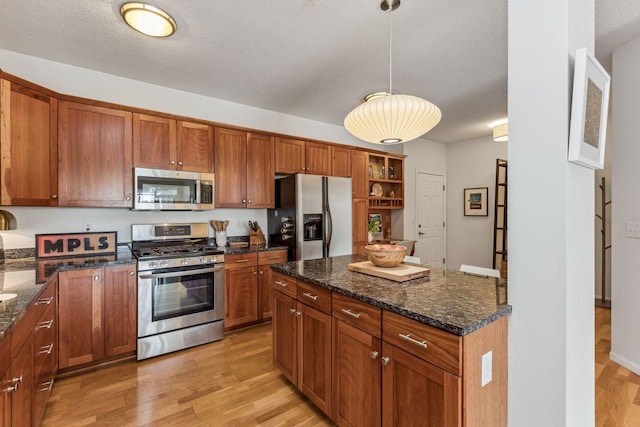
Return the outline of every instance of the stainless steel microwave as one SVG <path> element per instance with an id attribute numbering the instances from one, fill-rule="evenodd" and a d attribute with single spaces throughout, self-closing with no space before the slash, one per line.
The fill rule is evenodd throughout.
<path id="1" fill-rule="evenodd" d="M 134 210 L 209 210 L 214 209 L 214 174 L 193 172 L 140 168 L 134 168 Z"/>

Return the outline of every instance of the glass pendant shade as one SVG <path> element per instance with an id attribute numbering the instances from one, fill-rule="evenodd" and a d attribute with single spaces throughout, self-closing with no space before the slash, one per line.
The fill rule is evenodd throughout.
<path id="1" fill-rule="evenodd" d="M 371 98 L 354 109 L 347 115 L 344 121 L 344 125 L 348 132 L 360 139 L 371 143 L 390 144 L 407 142 L 422 136 L 438 124 L 441 119 L 441 111 L 437 106 L 428 101 L 418 97 L 407 95 L 385 95 Z"/>
<path id="2" fill-rule="evenodd" d="M 508 140 L 508 123 L 504 123 L 493 127 L 493 140 L 497 142 L 509 141 Z"/>

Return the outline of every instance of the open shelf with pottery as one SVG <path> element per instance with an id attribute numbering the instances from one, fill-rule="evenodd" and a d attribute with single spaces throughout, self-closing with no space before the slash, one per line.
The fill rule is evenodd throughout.
<path id="1" fill-rule="evenodd" d="M 369 207 L 377 209 L 400 209 L 404 208 L 404 163 L 402 158 L 392 157 L 394 156 L 369 154 L 368 176 L 369 194 Z"/>

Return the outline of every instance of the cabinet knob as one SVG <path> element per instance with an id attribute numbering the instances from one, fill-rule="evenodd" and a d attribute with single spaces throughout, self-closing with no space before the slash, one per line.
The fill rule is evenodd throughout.
<path id="1" fill-rule="evenodd" d="M 389 363 L 390 359 L 387 357 L 382 357 L 381 360 L 382 365 L 386 365 L 385 366 Z"/>
<path id="2" fill-rule="evenodd" d="M 301 312 L 300 311 L 296 311 L 295 314 L 296 317 L 300 317 L 301 316 Z"/>
<path id="3" fill-rule="evenodd" d="M 260 271 L 259 274 L 262 275 L 265 273 L 262 271 Z"/>
<path id="4" fill-rule="evenodd" d="M 129 272 L 130 277 L 131 276 L 134 276 L 135 272 L 133 271 Z"/>
<path id="5" fill-rule="evenodd" d="M 252 201 L 250 198 L 248 201 L 247 199 L 247 203 L 250 203 L 248 204 L 252 203 Z"/>
<path id="6" fill-rule="evenodd" d="M 95 281 L 99 281 L 100 280 L 100 276 L 99 275 L 95 275 L 94 278 Z"/>
<path id="7" fill-rule="evenodd" d="M 247 203 L 247 200 L 246 199 L 242 199 L 242 203 Z"/>
<path id="8" fill-rule="evenodd" d="M 255 270 L 253 273 L 254 276 L 258 274 L 257 273 Z"/>
<path id="9" fill-rule="evenodd" d="M 371 351 L 370 354 L 371 359 L 376 359 L 378 357 L 379 353 L 376 351 Z"/>
<path id="10" fill-rule="evenodd" d="M 175 165 L 175 161 L 171 161 L 170 163 L 171 165 Z"/>
<path id="11" fill-rule="evenodd" d="M 294 314 L 295 316 L 296 310 L 293 308 L 290 309 L 290 314 Z"/>
<path id="12" fill-rule="evenodd" d="M 131 199 L 131 195 L 127 195 L 125 198 L 126 201 L 130 201 Z"/>
<path id="13" fill-rule="evenodd" d="M 56 199 L 59 197 L 57 196 L 59 195 L 55 194 L 51 196 L 52 199 Z"/>
<path id="14" fill-rule="evenodd" d="M 182 160 L 181 162 L 180 160 L 178 163 L 179 166 L 182 166 L 183 164 Z"/>

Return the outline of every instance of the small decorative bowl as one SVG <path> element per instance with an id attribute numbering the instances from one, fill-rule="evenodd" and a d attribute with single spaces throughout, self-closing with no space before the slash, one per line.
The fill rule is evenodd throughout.
<path id="1" fill-rule="evenodd" d="M 406 253 L 406 247 L 397 245 L 383 244 L 375 244 L 371 245 L 365 246 L 365 252 L 370 262 L 379 267 L 394 267 L 402 263 Z"/>

